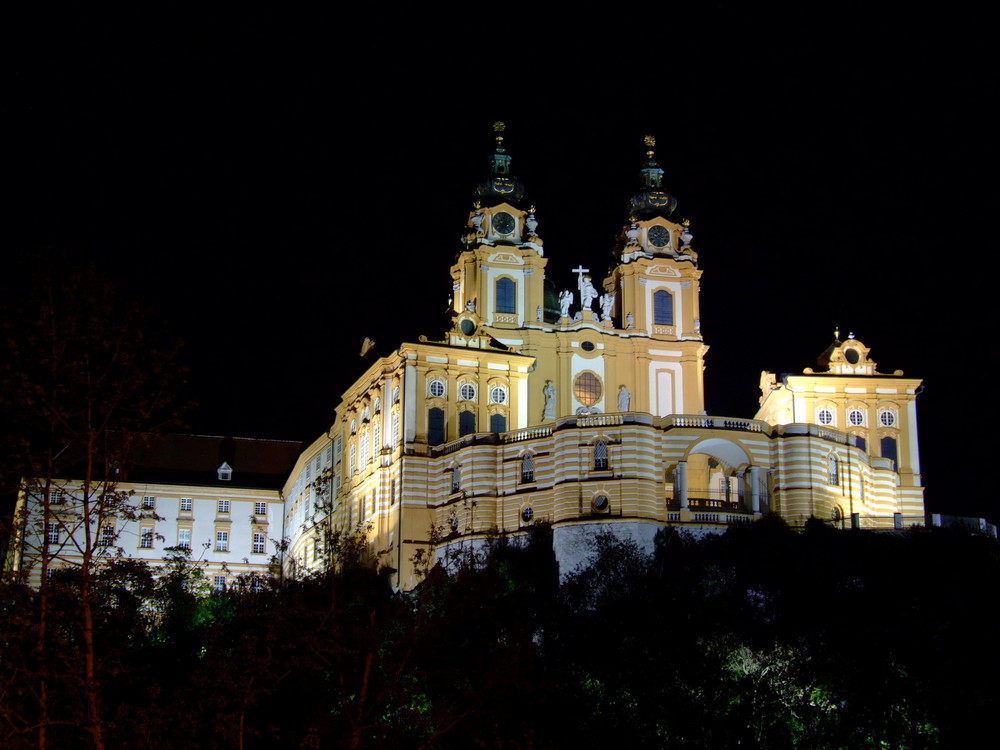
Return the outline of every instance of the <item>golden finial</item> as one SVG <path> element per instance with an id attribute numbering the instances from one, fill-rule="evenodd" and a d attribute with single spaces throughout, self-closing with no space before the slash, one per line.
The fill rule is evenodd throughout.
<path id="1" fill-rule="evenodd" d="M 496 133 L 496 137 L 498 145 L 502 144 L 503 138 L 503 133 L 505 129 L 505 123 L 502 121 L 495 121 L 493 125 L 494 132 Z"/>
<path id="2" fill-rule="evenodd" d="M 533 204 L 529 209 L 529 213 L 532 214 L 533 214 L 536 212 L 536 208 Z"/>
<path id="3" fill-rule="evenodd" d="M 684 227 L 689 227 L 690 225 L 690 220 L 686 218 L 681 222 Z"/>
<path id="4" fill-rule="evenodd" d="M 647 147 L 647 156 L 651 158 L 653 155 L 653 147 L 655 146 L 656 140 L 654 136 L 650 135 L 646 135 L 644 138 L 644 143 Z"/>
<path id="5" fill-rule="evenodd" d="M 835 330 L 834 332 L 835 336 L 835 340 L 839 341 L 840 331 L 838 326 Z"/>

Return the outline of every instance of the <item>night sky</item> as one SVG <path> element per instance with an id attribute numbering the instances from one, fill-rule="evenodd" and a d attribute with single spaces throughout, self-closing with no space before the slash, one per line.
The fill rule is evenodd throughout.
<path id="1" fill-rule="evenodd" d="M 990 255 L 998 249 L 990 223 L 995 207 L 997 69 L 977 31 L 949 21 L 864 23 L 852 16 L 789 19 L 713 4 L 700 14 L 591 23 L 586 35 L 514 15 L 503 24 L 463 14 L 461 21 L 396 15 L 352 21 L 271 11 L 252 15 L 136 11 L 124 16 L 87 8 L 9 26 L 0 117 L 6 202 L 0 233 L 6 258 L 60 249 L 92 259 L 129 290 L 145 298 L 183 341 L 198 407 L 188 418 L 192 432 L 311 441 L 328 426 L 341 393 L 365 368 L 357 353 L 368 335 L 382 356 L 405 340 L 444 335 L 452 263 L 477 184 L 488 175 L 494 120 L 503 120 L 514 173 L 527 187 L 525 203 L 535 205 L 552 279 L 568 288 L 579 263 L 603 278 L 644 158 L 643 135 L 654 135 L 665 188 L 680 201 L 673 218 L 689 218 L 702 271 L 702 332 L 708 345 L 706 391 L 708 413 L 750 418 L 756 411 L 760 370 L 801 373 L 832 340 L 834 328 L 857 334 L 884 373 L 899 369 L 926 382 L 918 406 L 928 509 L 1000 518 L 978 472 L 988 414 Z"/>

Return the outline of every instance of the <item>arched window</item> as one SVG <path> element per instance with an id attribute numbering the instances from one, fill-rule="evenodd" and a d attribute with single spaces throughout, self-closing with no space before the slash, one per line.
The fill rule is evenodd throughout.
<path id="1" fill-rule="evenodd" d="M 428 443 L 431 445 L 440 445 L 446 441 L 446 434 L 445 413 L 443 409 L 437 408 L 431 408 L 428 412 Z"/>
<path id="2" fill-rule="evenodd" d="M 374 456 L 378 456 L 381 452 L 382 448 L 381 443 L 381 434 L 380 423 L 377 419 L 373 427 L 372 450 Z"/>
<path id="3" fill-rule="evenodd" d="M 368 465 L 369 449 L 369 434 L 367 430 L 363 430 L 359 438 L 360 448 L 360 465 L 362 470 Z"/>
<path id="4" fill-rule="evenodd" d="M 471 411 L 464 411 L 459 414 L 459 437 L 466 435 L 476 433 L 476 420 L 475 413 Z"/>
<path id="5" fill-rule="evenodd" d="M 393 411 L 392 416 L 392 427 L 391 444 L 394 449 L 398 446 L 400 438 L 400 416 L 398 411 Z"/>
<path id="6" fill-rule="evenodd" d="M 828 464 L 829 478 L 829 485 L 840 485 L 839 472 L 839 461 L 836 455 L 830 455 Z"/>
<path id="7" fill-rule="evenodd" d="M 496 433 L 506 432 L 507 428 L 507 418 L 502 414 L 492 414 L 490 420 L 490 431 Z"/>
<path id="8" fill-rule="evenodd" d="M 530 454 L 525 454 L 522 459 L 521 466 L 521 483 L 529 483 L 534 481 L 534 467 L 533 456 Z"/>
<path id="9" fill-rule="evenodd" d="M 516 309 L 516 286 L 514 281 L 509 278 L 501 278 L 496 281 L 495 287 L 496 293 L 496 312 L 501 313 L 515 313 Z"/>
<path id="10" fill-rule="evenodd" d="M 881 453 L 882 457 L 891 459 L 894 463 L 894 468 L 897 461 L 897 443 L 895 438 L 891 437 L 883 437 L 881 440 Z"/>
<path id="11" fill-rule="evenodd" d="M 656 291 L 653 295 L 654 324 L 659 325 L 673 325 L 673 299 L 671 293 L 662 289 Z"/>
<path id="12" fill-rule="evenodd" d="M 594 470 L 607 470 L 609 465 L 608 456 L 608 449 L 607 442 L 603 440 L 599 440 L 595 443 L 594 450 Z"/>

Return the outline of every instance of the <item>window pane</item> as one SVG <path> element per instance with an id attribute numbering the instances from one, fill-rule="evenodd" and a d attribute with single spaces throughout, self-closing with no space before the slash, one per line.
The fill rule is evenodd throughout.
<path id="1" fill-rule="evenodd" d="M 443 410 L 438 408 L 431 408 L 428 413 L 428 441 L 430 445 L 438 445 L 444 443 L 446 439 L 445 422 L 445 414 Z"/>
<path id="2" fill-rule="evenodd" d="M 496 281 L 496 312 L 501 313 L 514 313 L 516 310 L 516 287 L 514 281 L 507 278 L 503 278 Z"/>
<path id="3" fill-rule="evenodd" d="M 654 314 L 654 324 L 659 325 L 673 325 L 673 301 L 672 296 L 667 290 L 658 290 L 653 294 Z"/>
<path id="4" fill-rule="evenodd" d="M 460 413 L 459 417 L 459 436 L 462 436 L 475 433 L 476 429 L 476 420 L 474 412 L 468 411 Z"/>

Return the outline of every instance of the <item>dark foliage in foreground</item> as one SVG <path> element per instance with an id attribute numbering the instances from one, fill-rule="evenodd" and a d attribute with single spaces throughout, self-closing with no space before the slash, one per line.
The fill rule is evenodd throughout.
<path id="1" fill-rule="evenodd" d="M 1000 707 L 991 607 L 1000 583 L 1000 547 L 995 539 L 938 529 L 891 533 L 834 531 L 817 522 L 799 533 L 769 519 L 698 541 L 674 531 L 661 533 L 653 557 L 608 535 L 595 538 L 594 563 L 565 575 L 561 587 L 545 526 L 524 544 L 503 537 L 433 569 L 417 592 L 394 594 L 388 576 L 370 566 L 357 539 L 339 540 L 336 572 L 255 592 L 250 582 L 221 594 L 205 595 L 197 567 L 179 558 L 160 578 L 124 560 L 101 572 L 99 631 L 102 701 L 108 745 L 119 748 L 348 748 L 731 748 L 975 747 L 984 721 Z M 51 587 L 48 662 L 33 661 L 37 595 L 16 585 L 0 590 L 0 746 L 35 747 L 33 688 L 42 669 L 55 689 L 49 741 L 61 748 L 87 747 L 86 717 L 77 692 L 80 652 L 73 579 L 67 578 Z"/>

